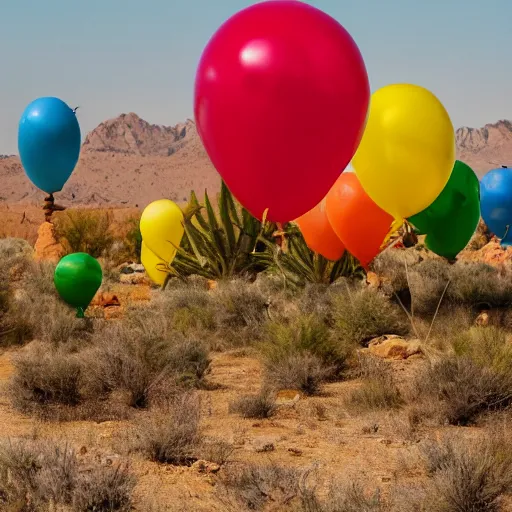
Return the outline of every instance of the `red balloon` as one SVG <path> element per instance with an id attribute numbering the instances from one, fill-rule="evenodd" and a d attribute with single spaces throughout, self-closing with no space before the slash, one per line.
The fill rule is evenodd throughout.
<path id="1" fill-rule="evenodd" d="M 288 222 L 301 216 L 320 202 L 353 157 L 363 134 L 368 109 L 370 92 L 368 77 L 361 53 L 349 33 L 333 18 L 314 7 L 296 0 L 272 0 L 256 4 L 239 12 L 222 25 L 205 48 L 197 70 L 195 89 L 195 116 L 199 133 L 210 159 L 235 197 L 259 220 L 268 208 L 267 219 L 276 222 Z"/>
<path id="2" fill-rule="evenodd" d="M 340 259 L 345 251 L 345 247 L 334 231 L 326 215 L 325 199 L 314 208 L 296 220 L 296 221 L 309 248 L 313 251 L 332 261 L 336 261 Z"/>
<path id="3" fill-rule="evenodd" d="M 381 246 L 390 231 L 394 221 L 393 217 L 378 206 L 368 195 L 364 190 L 355 173 L 348 172 L 341 175 L 327 195 L 326 200 L 326 208 L 327 216 L 335 233 L 342 241 L 349 252 L 358 259 L 363 267 L 368 268 L 369 263 L 379 254 Z"/>

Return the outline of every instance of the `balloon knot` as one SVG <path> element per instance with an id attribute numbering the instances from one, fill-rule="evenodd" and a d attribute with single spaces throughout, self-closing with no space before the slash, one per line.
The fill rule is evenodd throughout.
<path id="1" fill-rule="evenodd" d="M 76 318 L 85 318 L 85 313 L 83 308 L 82 307 L 78 307 L 76 313 Z"/>

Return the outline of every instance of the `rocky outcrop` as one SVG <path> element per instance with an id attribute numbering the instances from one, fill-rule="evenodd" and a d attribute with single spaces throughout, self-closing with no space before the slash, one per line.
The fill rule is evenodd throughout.
<path id="1" fill-rule="evenodd" d="M 35 244 L 34 251 L 34 259 L 37 261 L 47 261 L 56 263 L 66 254 L 62 246 L 57 239 L 54 225 L 48 222 L 44 222 L 38 229 L 38 237 Z"/>

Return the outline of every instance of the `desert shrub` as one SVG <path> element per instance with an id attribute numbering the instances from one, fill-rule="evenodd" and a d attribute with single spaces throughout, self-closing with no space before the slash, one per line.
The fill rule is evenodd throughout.
<path id="1" fill-rule="evenodd" d="M 362 381 L 362 385 L 358 389 L 354 390 L 348 398 L 348 404 L 353 407 L 365 410 L 398 408 L 403 402 L 403 400 L 400 392 L 394 381 L 389 363 L 370 355 L 365 355 L 358 358 L 358 366 L 357 371 Z"/>
<path id="2" fill-rule="evenodd" d="M 230 404 L 229 408 L 229 412 L 238 414 L 244 418 L 262 419 L 271 417 L 274 413 L 276 409 L 276 398 L 275 393 L 268 389 L 262 388 L 258 394 L 252 395 L 246 395 L 241 397 Z"/>
<path id="3" fill-rule="evenodd" d="M 166 408 L 151 412 L 138 419 L 133 430 L 130 445 L 131 450 L 142 454 L 149 459 L 158 462 L 176 465 L 188 465 L 196 460 L 204 439 L 200 430 L 200 405 L 198 397 L 189 393 L 179 395 L 169 402 Z"/>
<path id="4" fill-rule="evenodd" d="M 113 246 L 114 238 L 111 232 L 112 220 L 110 213 L 96 210 L 77 209 L 75 210 L 68 210 L 57 216 L 55 223 L 56 232 L 57 236 L 66 249 L 68 253 L 81 252 L 85 252 L 96 258 L 101 256 Z"/>
<path id="5" fill-rule="evenodd" d="M 308 395 L 314 395 L 319 393 L 322 385 L 332 373 L 332 369 L 325 366 L 320 358 L 308 352 L 291 352 L 281 354 L 277 357 L 264 359 L 264 380 L 266 385 L 278 389 L 290 389 L 299 390 Z"/>
<path id="6" fill-rule="evenodd" d="M 144 324 L 138 327 L 123 324 L 109 327 L 92 341 L 92 347 L 82 355 L 83 363 L 86 368 L 86 386 L 90 396 L 106 394 L 116 391 L 127 392 L 129 405 L 136 407 L 146 407 L 151 398 L 155 398 L 163 388 L 179 385 L 198 385 L 207 373 L 210 365 L 209 352 L 201 342 L 188 339 L 176 332 L 156 332 L 151 330 L 151 324 L 146 324 L 149 328 L 144 330 Z"/>
<path id="7" fill-rule="evenodd" d="M 31 410 L 35 407 L 42 408 L 49 405 L 77 405 L 81 400 L 80 388 L 81 380 L 81 363 L 77 356 L 61 348 L 54 348 L 50 345 L 40 342 L 35 342 L 13 358 L 14 372 L 9 387 L 10 395 L 14 404 L 23 410 Z"/>
<path id="8" fill-rule="evenodd" d="M 227 282 L 220 282 L 217 288 L 213 291 L 212 296 L 215 304 L 218 308 L 217 314 L 221 325 L 230 328 L 236 328 L 251 327 L 259 325 L 267 319 L 266 310 L 268 299 L 256 287 L 241 279 L 238 279 Z"/>
<path id="9" fill-rule="evenodd" d="M 451 282 L 447 292 L 448 301 L 467 304 L 473 306 L 480 306 L 484 305 L 490 307 L 506 306 L 512 304 L 512 284 L 510 271 L 501 270 L 483 263 L 471 263 L 459 262 L 451 268 L 450 276 Z"/>
<path id="10" fill-rule="evenodd" d="M 287 468 L 274 465 L 238 464 L 230 464 L 222 471 L 217 488 L 217 493 L 231 510 L 257 510 L 264 510 L 267 505 L 271 504 L 275 510 L 297 510 L 297 508 L 287 508 L 291 505 L 296 507 L 298 503 L 292 503 L 299 496 L 301 472 L 293 468 Z"/>
<path id="11" fill-rule="evenodd" d="M 136 217 L 134 218 L 130 218 L 127 222 L 128 230 L 123 240 L 124 244 L 124 255 L 126 260 L 133 260 L 138 263 L 140 263 L 142 240 L 142 236 L 140 230 L 140 219 Z"/>
<path id="12" fill-rule="evenodd" d="M 445 356 L 430 363 L 425 370 L 419 373 L 414 384 L 416 398 L 423 401 L 437 409 L 441 419 L 455 425 L 465 425 L 473 422 L 481 415 L 490 411 L 504 409 L 512 403 L 512 376 L 509 372 L 505 373 L 497 371 L 489 367 L 475 362 L 470 356 Z"/>
<path id="13" fill-rule="evenodd" d="M 341 292 L 334 297 L 334 308 L 333 312 L 334 324 L 334 334 L 343 344 L 355 343 L 365 346 L 371 339 L 387 334 L 406 335 L 409 331 L 409 324 L 405 313 L 396 305 L 392 303 L 380 292 L 367 288 L 352 290 L 347 288 L 345 292 Z"/>
<path id="14" fill-rule="evenodd" d="M 0 446 L 0 502 L 3 510 L 22 510 L 28 512 L 49 512 L 57 507 L 74 512 L 107 511 L 131 511 L 132 500 L 131 496 L 136 482 L 135 478 L 125 466 L 109 467 L 94 465 L 87 472 L 73 450 L 67 445 L 60 445 L 48 440 L 20 440 L 5 442 Z"/>
<path id="15" fill-rule="evenodd" d="M 259 347 L 267 360 L 276 360 L 288 354 L 296 353 L 301 354 L 306 353 L 314 355 L 323 363 L 324 367 L 329 369 L 332 376 L 339 376 L 346 367 L 347 362 L 354 352 L 355 345 L 350 339 L 338 339 L 333 336 L 329 327 L 319 315 L 311 314 L 307 316 L 301 316 L 294 318 L 287 324 L 273 322 L 268 324 L 265 334 L 266 342 Z"/>
<path id="16" fill-rule="evenodd" d="M 431 442 L 426 444 L 422 450 L 423 461 L 429 477 L 427 497 L 428 510 L 448 512 L 468 511 L 487 512 L 502 510 L 500 500 L 504 495 L 512 491 L 512 459 L 510 447 L 498 442 L 494 439 L 481 440 L 478 442 L 449 439 L 438 442 Z"/>
<path id="17" fill-rule="evenodd" d="M 328 491 L 324 497 L 320 499 L 318 496 L 319 493 L 313 492 L 308 489 L 301 489 L 301 512 L 382 512 L 390 510 L 383 499 L 379 488 L 370 494 L 367 493 L 362 485 L 358 482 L 345 483 L 333 481 L 329 485 Z"/>

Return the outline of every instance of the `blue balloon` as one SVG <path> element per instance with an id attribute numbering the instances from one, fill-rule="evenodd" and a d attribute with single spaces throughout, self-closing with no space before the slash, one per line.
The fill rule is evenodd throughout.
<path id="1" fill-rule="evenodd" d="M 501 239 L 501 245 L 506 246 L 512 245 L 512 169 L 506 168 L 498 168 L 490 171 L 482 178 L 480 196 L 482 218 L 492 233 Z"/>
<path id="2" fill-rule="evenodd" d="M 35 186 L 49 194 L 61 191 L 74 169 L 79 159 L 81 143 L 81 136 L 79 124 L 74 111 L 60 99 L 53 97 L 42 97 L 29 104 L 21 116 L 18 132 L 18 149 L 22 165 L 27 175 Z"/>

